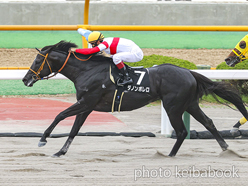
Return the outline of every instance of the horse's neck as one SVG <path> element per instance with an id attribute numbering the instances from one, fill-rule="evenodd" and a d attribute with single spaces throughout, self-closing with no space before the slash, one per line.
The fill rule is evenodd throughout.
<path id="1" fill-rule="evenodd" d="M 63 69 L 60 73 L 62 74 L 72 81 L 75 82 L 78 77 L 82 75 L 89 76 L 98 74 L 99 72 L 108 71 L 110 63 L 103 62 L 99 61 L 93 61 L 89 60 L 85 61 L 80 61 L 74 58 L 70 58 L 67 63 L 64 67 Z M 61 63 L 60 65 L 62 66 Z M 63 61 L 62 63 L 64 63 Z"/>
<path id="2" fill-rule="evenodd" d="M 62 74 L 73 82 L 75 82 L 76 79 L 80 73 L 80 69 L 75 67 L 68 64 L 67 64 L 60 73 Z"/>

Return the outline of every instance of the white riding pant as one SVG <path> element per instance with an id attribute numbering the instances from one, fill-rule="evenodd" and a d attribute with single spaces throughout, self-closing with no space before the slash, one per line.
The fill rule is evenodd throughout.
<path id="1" fill-rule="evenodd" d="M 137 62 L 142 60 L 143 58 L 143 52 L 139 47 L 135 47 L 130 51 L 132 52 L 121 52 L 117 53 L 112 56 L 113 60 L 113 61 L 115 64 L 116 65 L 123 61 L 126 62 Z"/>

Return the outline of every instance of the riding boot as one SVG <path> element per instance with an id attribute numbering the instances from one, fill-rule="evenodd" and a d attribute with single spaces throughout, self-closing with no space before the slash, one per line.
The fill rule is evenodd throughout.
<path id="1" fill-rule="evenodd" d="M 129 85 L 133 83 L 133 81 L 131 77 L 130 77 L 128 72 L 125 66 L 123 68 L 119 69 L 121 73 L 123 76 L 122 82 L 118 82 L 118 85 L 122 86 L 127 85 Z"/>

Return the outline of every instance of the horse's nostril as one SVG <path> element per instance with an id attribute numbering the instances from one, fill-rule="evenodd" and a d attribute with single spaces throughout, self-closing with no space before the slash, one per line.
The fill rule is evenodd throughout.
<path id="1" fill-rule="evenodd" d="M 25 78 L 22 79 L 22 80 L 25 86 L 26 85 L 27 85 L 28 80 Z"/>
<path id="2" fill-rule="evenodd" d="M 231 59 L 227 58 L 226 57 L 225 62 L 229 62 L 230 60 Z"/>
<path id="3" fill-rule="evenodd" d="M 24 83 L 28 80 L 24 78 L 22 80 Z"/>

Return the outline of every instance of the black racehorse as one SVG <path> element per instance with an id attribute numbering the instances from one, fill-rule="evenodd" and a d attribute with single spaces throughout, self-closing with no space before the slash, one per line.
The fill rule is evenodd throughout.
<path id="1" fill-rule="evenodd" d="M 88 116 L 93 110 L 105 112 L 110 112 L 114 94 L 116 87 L 114 83 L 110 80 L 110 67 L 113 63 L 111 58 L 100 55 L 87 56 L 69 52 L 71 47 L 77 47 L 75 44 L 62 41 L 54 45 L 44 47 L 38 54 L 29 70 L 23 79 L 24 84 L 29 87 L 39 80 L 45 78 L 50 78 L 52 73 L 61 73 L 73 82 L 75 86 L 77 102 L 57 115 L 51 125 L 47 128 L 39 142 L 39 146 L 44 146 L 47 142 L 46 138 L 50 135 L 53 130 L 60 121 L 70 116 L 76 115 L 75 121 L 68 138 L 61 150 L 53 155 L 58 157 L 62 155 L 66 154 L 70 145 Z M 192 71 L 169 64 L 165 64 L 148 68 L 149 73 L 150 89 L 150 93 L 140 93 L 128 91 L 123 98 L 120 111 L 130 111 L 141 107 L 153 101 L 161 99 L 168 116 L 177 136 L 177 140 L 168 156 L 175 156 L 187 135 L 187 131 L 182 120 L 182 116 L 185 110 L 202 124 L 211 132 L 223 150 L 227 149 L 228 145 L 220 135 L 214 125 L 211 119 L 205 115 L 199 106 L 199 99 L 205 94 L 217 95 L 222 98 L 234 104 L 246 119 L 248 114 L 238 93 L 234 91 L 229 84 L 218 82 L 214 82 L 204 76 Z"/>

